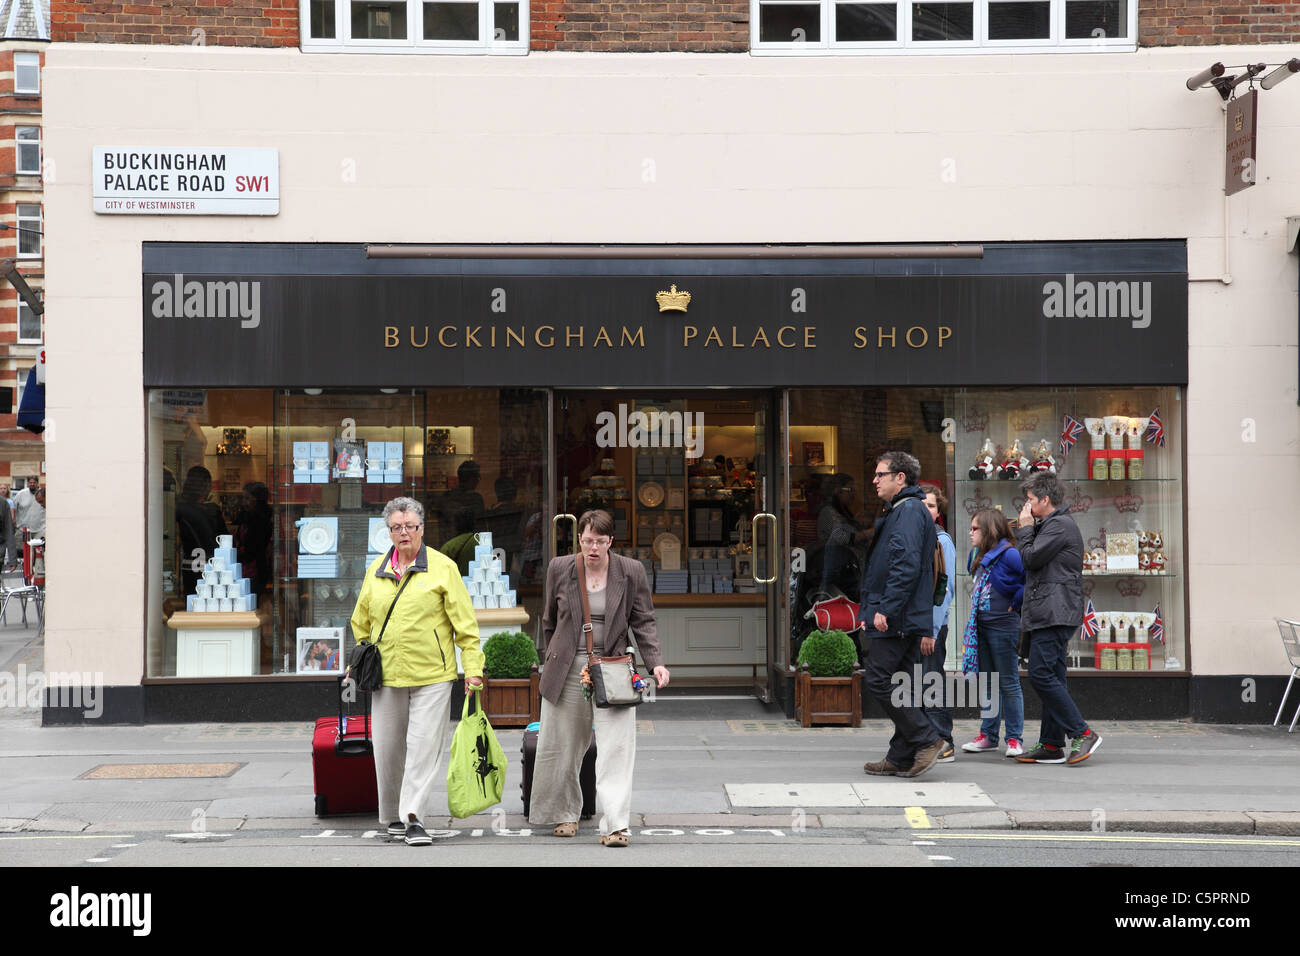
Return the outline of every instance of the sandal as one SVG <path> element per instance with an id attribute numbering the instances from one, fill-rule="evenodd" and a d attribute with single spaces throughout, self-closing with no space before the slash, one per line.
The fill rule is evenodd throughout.
<path id="1" fill-rule="evenodd" d="M 576 821 L 562 823 L 556 826 L 553 831 L 553 836 L 568 838 L 576 837 L 578 831 L 579 825 Z"/>
<path id="2" fill-rule="evenodd" d="M 629 844 L 629 835 L 628 830 L 624 829 L 600 837 L 600 841 L 603 846 L 610 847 L 627 847 Z"/>

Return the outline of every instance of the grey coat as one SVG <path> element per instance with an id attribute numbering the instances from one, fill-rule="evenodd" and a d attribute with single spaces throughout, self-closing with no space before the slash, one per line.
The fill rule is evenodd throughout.
<path id="1" fill-rule="evenodd" d="M 1060 506 L 1045 518 L 1031 526 L 1019 527 L 1016 532 L 1018 546 L 1026 574 L 1021 626 L 1026 631 L 1058 626 L 1079 626 L 1082 622 L 1084 603 L 1082 584 L 1083 542 L 1081 534 L 1067 506 Z"/>
<path id="2" fill-rule="evenodd" d="M 581 555 L 563 555 L 553 559 L 548 568 L 543 602 L 542 627 L 545 650 L 540 685 L 541 696 L 556 704 L 576 653 L 587 653 L 582 629 L 584 619 L 575 558 L 581 560 Z M 664 663 L 659 645 L 652 597 L 645 569 L 640 562 L 611 553 L 607 580 L 604 646 L 593 648 L 598 655 L 618 656 L 626 652 L 629 630 L 645 664 L 650 670 Z"/>

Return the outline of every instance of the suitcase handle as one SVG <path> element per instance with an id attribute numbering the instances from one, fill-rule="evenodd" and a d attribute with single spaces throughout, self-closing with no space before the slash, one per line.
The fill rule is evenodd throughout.
<path id="1" fill-rule="evenodd" d="M 344 681 L 351 680 L 354 688 L 357 684 L 346 672 L 338 677 L 338 690 L 339 712 L 335 748 L 336 753 L 344 755 L 369 755 L 373 753 L 370 722 L 371 712 L 369 695 L 365 694 L 364 717 L 363 724 L 365 732 L 364 741 L 345 741 L 348 715 L 344 711 Z"/>

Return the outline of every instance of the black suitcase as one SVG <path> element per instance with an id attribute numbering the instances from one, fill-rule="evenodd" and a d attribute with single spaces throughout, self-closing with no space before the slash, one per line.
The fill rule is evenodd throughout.
<path id="1" fill-rule="evenodd" d="M 596 746 L 594 733 L 581 765 L 579 777 L 583 801 L 581 819 L 586 820 L 594 817 L 596 810 L 595 762 L 596 758 Z M 539 732 L 532 730 L 525 730 L 521 747 L 522 761 L 522 773 L 521 792 L 524 816 L 529 815 L 533 772 Z M 550 821 L 557 824 L 565 821 Z"/>

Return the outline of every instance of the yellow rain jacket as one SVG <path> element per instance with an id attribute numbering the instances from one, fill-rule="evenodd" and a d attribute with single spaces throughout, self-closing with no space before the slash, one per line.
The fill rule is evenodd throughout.
<path id="1" fill-rule="evenodd" d="M 391 566 L 392 549 L 369 565 L 351 621 L 352 631 L 358 642 L 363 639 L 377 644 L 382 655 L 383 686 L 410 687 L 456 680 L 458 675 L 453 643 L 460 646 L 465 677 L 482 677 L 484 658 L 480 648 L 478 627 L 471 601 L 456 564 L 437 551 L 425 546 L 402 577 L 409 579 L 397 597 L 401 584 Z M 397 599 L 385 629 L 383 622 Z"/>

